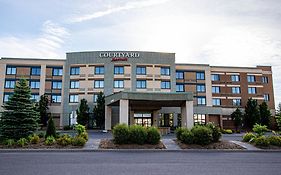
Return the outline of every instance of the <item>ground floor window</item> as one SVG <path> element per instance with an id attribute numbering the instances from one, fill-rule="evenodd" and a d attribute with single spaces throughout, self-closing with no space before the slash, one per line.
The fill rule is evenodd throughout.
<path id="1" fill-rule="evenodd" d="M 152 126 L 152 117 L 151 113 L 135 113 L 134 116 L 134 120 L 136 125 L 140 125 L 143 126 L 148 127 Z"/>
<path id="2" fill-rule="evenodd" d="M 197 124 L 206 124 L 206 115 L 204 114 L 194 114 L 194 122 L 195 126 Z"/>

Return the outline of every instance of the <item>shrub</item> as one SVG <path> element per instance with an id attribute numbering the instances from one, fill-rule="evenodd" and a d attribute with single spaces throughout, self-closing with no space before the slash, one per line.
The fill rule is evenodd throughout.
<path id="1" fill-rule="evenodd" d="M 259 135 L 257 136 L 260 136 L 264 135 L 264 132 L 268 131 L 267 127 L 268 126 L 264 125 L 255 124 L 253 128 L 253 131 Z"/>
<path id="2" fill-rule="evenodd" d="M 14 140 L 15 139 L 8 139 L 4 141 L 4 144 L 9 147 L 11 147 L 15 145 L 16 144 Z"/>
<path id="3" fill-rule="evenodd" d="M 88 133 L 86 132 L 84 132 L 79 135 L 77 135 L 83 138 L 87 141 L 88 141 Z"/>
<path id="4" fill-rule="evenodd" d="M 130 126 L 129 131 L 129 138 L 130 142 L 142 145 L 143 144 L 144 144 L 147 139 L 147 132 L 145 128 L 141 126 L 137 125 L 132 125 L 134 126 Z"/>
<path id="5" fill-rule="evenodd" d="M 21 138 L 17 141 L 17 145 L 21 147 L 23 147 L 28 144 L 28 140 L 25 138 Z"/>
<path id="6" fill-rule="evenodd" d="M 44 141 L 45 145 L 51 145 L 55 144 L 56 141 L 54 137 L 53 136 L 49 136 L 45 139 L 45 143 Z"/>
<path id="7" fill-rule="evenodd" d="M 159 132 L 157 128 L 153 127 L 151 127 L 147 129 L 147 143 L 150 144 L 158 144 L 160 140 L 161 137 Z"/>
<path id="8" fill-rule="evenodd" d="M 52 117 L 50 117 L 47 124 L 47 130 L 45 136 L 46 139 L 49 135 L 50 136 L 56 137 L 56 130 L 54 122 Z"/>
<path id="9" fill-rule="evenodd" d="M 82 134 L 82 133 L 86 132 L 86 130 L 85 126 L 81 125 L 82 124 L 77 124 L 75 127 L 75 129 L 78 133 L 78 135 Z"/>
<path id="10" fill-rule="evenodd" d="M 190 131 L 188 129 L 184 130 L 184 133 L 183 131 L 180 137 L 180 139 L 183 143 L 188 144 L 193 144 L 194 142 L 194 134 Z"/>
<path id="11" fill-rule="evenodd" d="M 208 123 L 206 126 L 212 130 L 212 139 L 213 137 L 212 141 L 214 142 L 218 142 L 221 137 L 222 133 L 221 135 L 220 128 L 211 123 Z"/>
<path id="12" fill-rule="evenodd" d="M 179 127 L 176 129 L 176 138 L 179 140 L 181 140 L 181 135 L 185 130 L 186 132 L 187 128 Z"/>
<path id="13" fill-rule="evenodd" d="M 118 144 L 124 144 L 128 143 L 129 139 L 129 127 L 125 124 L 120 124 L 116 125 L 113 129 L 113 134 L 114 142 Z"/>
<path id="14" fill-rule="evenodd" d="M 281 136 L 270 136 L 266 139 L 269 141 L 270 145 L 281 146 Z"/>
<path id="15" fill-rule="evenodd" d="M 259 138 L 258 136 L 255 140 L 255 144 L 258 146 L 262 146 L 265 147 L 269 146 L 269 141 L 268 140 L 265 136 L 261 136 Z"/>
<path id="16" fill-rule="evenodd" d="M 193 127 L 191 131 L 194 135 L 194 143 L 197 144 L 202 145 L 206 145 L 212 142 L 212 133 L 211 129 L 205 126 L 197 126 Z"/>
<path id="17" fill-rule="evenodd" d="M 244 142 L 251 142 L 255 137 L 256 139 L 256 135 L 251 132 L 244 134 L 243 138 L 242 136 Z"/>
<path id="18" fill-rule="evenodd" d="M 64 127 L 63 125 L 63 130 L 72 130 L 73 128 L 73 126 L 65 125 Z"/>
<path id="19" fill-rule="evenodd" d="M 223 132 L 225 134 L 232 134 L 234 132 L 230 129 L 224 129 Z"/>
<path id="20" fill-rule="evenodd" d="M 81 136 L 77 136 L 73 138 L 71 144 L 74 146 L 84 146 L 86 144 L 86 140 L 82 137 Z"/>
<path id="21" fill-rule="evenodd" d="M 72 140 L 70 136 L 66 134 L 65 134 L 61 136 L 56 140 L 58 142 L 56 143 L 62 146 L 65 146 L 70 145 Z"/>
<path id="22" fill-rule="evenodd" d="M 38 134 L 39 138 L 44 138 L 45 137 L 45 133 L 43 132 L 39 132 Z"/>
<path id="23" fill-rule="evenodd" d="M 34 134 L 30 139 L 30 141 L 29 139 L 30 143 L 35 144 L 39 143 L 40 139 L 38 135 Z"/>

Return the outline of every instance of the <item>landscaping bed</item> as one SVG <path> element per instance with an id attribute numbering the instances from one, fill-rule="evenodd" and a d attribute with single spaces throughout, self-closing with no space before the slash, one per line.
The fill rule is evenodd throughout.
<path id="1" fill-rule="evenodd" d="M 166 149 L 166 148 L 162 142 L 160 141 L 159 143 L 154 145 L 150 144 L 145 144 L 141 145 L 137 144 L 119 144 L 113 143 L 115 142 L 111 139 L 102 139 L 99 146 L 99 149 Z"/>
<path id="2" fill-rule="evenodd" d="M 178 144 L 181 149 L 237 149 L 241 150 L 246 149 L 234 143 L 224 140 L 219 141 L 214 143 L 211 143 L 207 145 L 190 144 L 188 144 L 182 143 L 182 142 L 175 139 L 174 141 Z"/>

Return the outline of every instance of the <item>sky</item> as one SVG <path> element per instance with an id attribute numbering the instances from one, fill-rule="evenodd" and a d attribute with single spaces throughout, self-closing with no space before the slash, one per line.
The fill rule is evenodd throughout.
<path id="1" fill-rule="evenodd" d="M 65 52 L 84 51 L 113 50 L 159 51 L 176 53 L 176 63 L 187 63 L 208 64 L 218 66 L 245 66 L 268 65 L 272 66 L 273 71 L 275 100 L 276 106 L 281 100 L 281 0 L 78 0 L 50 0 L 46 1 L 40 0 L 0 0 L 0 57 L 41 58 L 65 58 Z"/>

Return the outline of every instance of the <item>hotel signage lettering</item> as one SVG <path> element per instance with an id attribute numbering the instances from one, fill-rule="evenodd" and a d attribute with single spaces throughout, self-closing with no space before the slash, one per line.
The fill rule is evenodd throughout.
<path id="1" fill-rule="evenodd" d="M 127 61 L 129 57 L 130 58 L 139 58 L 140 56 L 140 54 L 135 52 L 101 52 L 99 55 L 100 58 L 111 58 L 111 61 Z"/>

